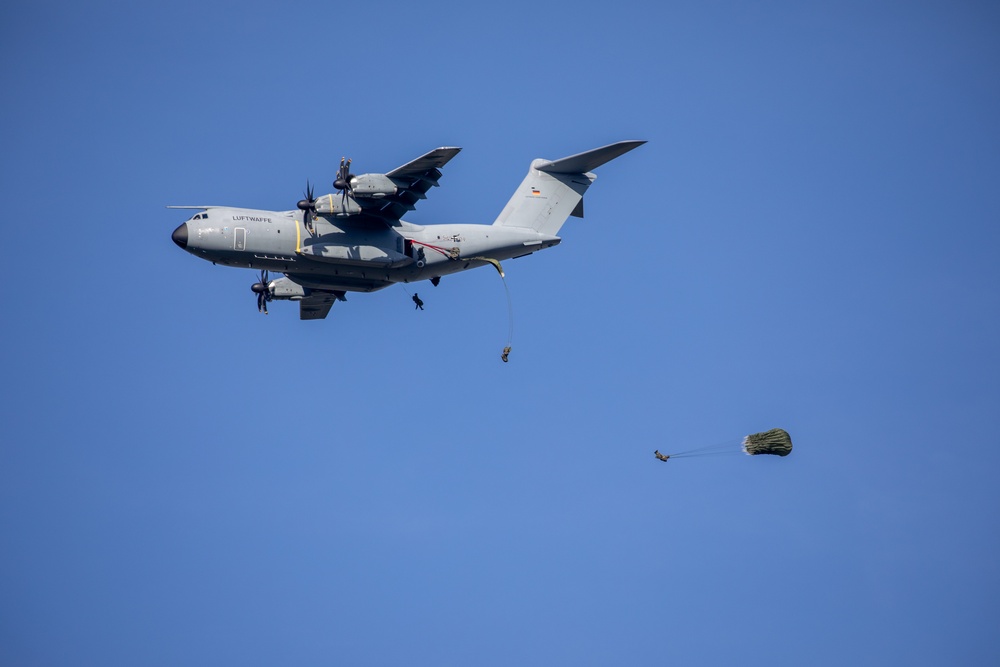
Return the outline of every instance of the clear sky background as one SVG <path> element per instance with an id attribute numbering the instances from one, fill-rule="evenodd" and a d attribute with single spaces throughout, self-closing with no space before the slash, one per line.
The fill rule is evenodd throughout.
<path id="1" fill-rule="evenodd" d="M 0 333 L 0 665 L 887 665 L 1000 664 L 1000 351 L 1000 10 L 993 2 L 622 2 L 130 3 L 5 2 L 0 12 L 0 186 L 6 259 Z M 441 182 L 407 219 L 420 224 L 493 221 L 535 157 L 554 159 L 626 138 L 650 143 L 598 169 L 582 220 L 570 219 L 559 247 L 505 264 L 516 322 L 510 364 L 499 361 L 508 328 L 504 288 L 490 267 L 415 287 L 428 305 L 419 313 L 399 287 L 337 303 L 326 321 L 300 322 L 295 304 L 274 302 L 269 318 L 257 314 L 250 270 L 215 267 L 177 249 L 169 233 L 188 216 L 167 204 L 220 204 L 283 210 L 293 208 L 309 178 L 327 192 L 341 155 L 352 156 L 356 172 L 384 172 L 441 145 L 463 146 Z M 791 432 L 796 449 L 788 458 L 732 456 L 657 462 L 652 454 L 733 440 L 777 425 Z"/>

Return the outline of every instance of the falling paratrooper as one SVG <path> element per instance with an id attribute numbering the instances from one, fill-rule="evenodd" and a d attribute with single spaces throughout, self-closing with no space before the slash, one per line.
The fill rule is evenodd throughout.
<path id="1" fill-rule="evenodd" d="M 653 453 L 657 459 L 664 462 L 673 458 L 685 458 L 733 453 L 741 451 L 752 456 L 767 454 L 781 456 L 787 456 L 792 450 L 792 442 L 789 434 L 781 428 L 775 428 L 770 430 L 745 436 L 739 446 L 734 447 L 733 443 L 729 442 L 701 447 L 669 454 L 664 454 L 657 450 Z"/>

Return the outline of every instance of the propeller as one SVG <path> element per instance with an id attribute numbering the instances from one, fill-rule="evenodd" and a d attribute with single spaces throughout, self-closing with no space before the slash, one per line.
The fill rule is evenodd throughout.
<path id="1" fill-rule="evenodd" d="M 268 315 L 267 306 L 267 302 L 271 300 L 272 296 L 268 288 L 269 282 L 269 273 L 266 269 L 261 271 L 259 282 L 255 283 L 251 286 L 251 290 L 257 294 L 257 301 L 258 311 Z"/>
<path id="2" fill-rule="evenodd" d="M 315 213 L 315 203 L 313 187 L 307 179 L 307 187 L 304 193 L 305 197 L 297 203 L 297 208 L 303 211 L 303 219 L 304 225 L 311 235 L 313 232 L 313 220 Z"/>
<path id="3" fill-rule="evenodd" d="M 342 157 L 340 167 L 338 171 L 336 179 L 333 184 L 333 187 L 342 192 L 342 202 L 344 202 L 349 192 L 353 197 L 353 189 L 351 185 L 351 181 L 354 177 L 350 172 L 351 160 L 346 158 Z"/>

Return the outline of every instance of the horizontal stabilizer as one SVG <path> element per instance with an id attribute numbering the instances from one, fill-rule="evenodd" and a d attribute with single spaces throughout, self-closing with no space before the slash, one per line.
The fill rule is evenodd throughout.
<path id="1" fill-rule="evenodd" d="M 554 161 L 547 161 L 534 165 L 537 170 L 549 173 L 576 174 L 589 172 L 611 160 L 647 142 L 644 141 L 622 141 Z"/>

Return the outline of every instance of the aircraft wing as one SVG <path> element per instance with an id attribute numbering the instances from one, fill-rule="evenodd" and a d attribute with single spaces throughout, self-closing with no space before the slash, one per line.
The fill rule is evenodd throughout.
<path id="1" fill-rule="evenodd" d="M 358 200 L 363 207 L 365 215 L 375 217 L 393 226 L 407 212 L 414 210 L 417 202 L 426 198 L 426 192 L 432 187 L 437 186 L 442 174 L 440 169 L 462 150 L 457 147 L 442 147 L 433 150 L 385 174 L 397 187 L 397 194 L 374 200 Z"/>
<path id="2" fill-rule="evenodd" d="M 337 299 L 343 300 L 344 293 L 324 292 L 314 291 L 299 301 L 300 309 L 300 320 L 309 320 L 324 319 L 328 314 L 332 306 Z"/>

